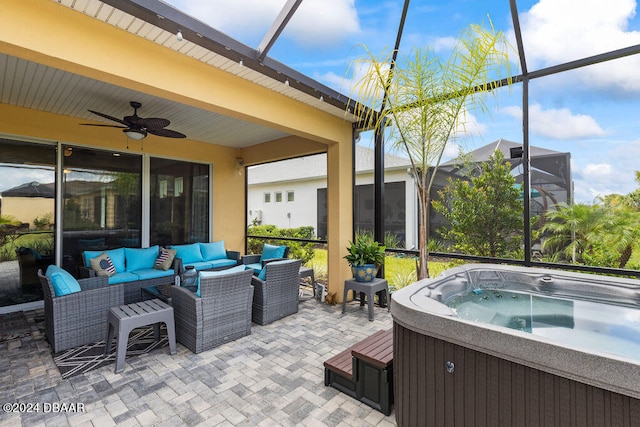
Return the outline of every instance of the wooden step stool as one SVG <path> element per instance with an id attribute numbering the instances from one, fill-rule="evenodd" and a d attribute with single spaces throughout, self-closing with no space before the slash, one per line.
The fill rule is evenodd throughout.
<path id="1" fill-rule="evenodd" d="M 393 329 L 379 331 L 341 352 L 324 362 L 325 372 L 325 386 L 331 386 L 387 415 L 391 414 L 391 407 L 393 403 Z"/>

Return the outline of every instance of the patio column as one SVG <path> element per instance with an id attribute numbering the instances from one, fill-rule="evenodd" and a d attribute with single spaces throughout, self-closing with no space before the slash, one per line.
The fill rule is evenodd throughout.
<path id="1" fill-rule="evenodd" d="M 348 241 L 352 239 L 353 233 L 353 177 L 352 173 L 353 165 L 353 148 L 350 140 L 338 143 L 330 144 L 327 151 L 327 210 L 328 234 L 327 238 L 328 244 L 328 292 L 336 292 L 338 301 L 342 303 L 344 281 L 352 277 L 349 265 L 343 257 L 347 253 L 346 249 Z"/>

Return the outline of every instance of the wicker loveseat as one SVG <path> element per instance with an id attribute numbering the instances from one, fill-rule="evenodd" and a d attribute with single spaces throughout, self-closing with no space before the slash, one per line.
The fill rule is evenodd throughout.
<path id="1" fill-rule="evenodd" d="M 52 282 L 39 270 L 38 277 L 43 289 L 44 296 L 45 326 L 45 335 L 55 353 L 68 349 L 104 340 L 107 329 L 107 319 L 109 308 L 123 304 L 123 286 L 119 285 L 113 286 L 108 285 L 107 277 L 97 277 L 77 280 L 82 291 L 61 296 L 56 296 Z"/>
<path id="2" fill-rule="evenodd" d="M 197 271 L 222 270 L 230 268 L 238 265 L 240 258 L 240 252 L 234 251 L 226 250 L 224 240 L 206 243 L 199 242 L 181 245 L 172 245 L 168 247 L 176 251 L 176 257 L 180 258 L 184 267 L 189 266 L 193 266 Z"/>
<path id="3" fill-rule="evenodd" d="M 252 276 L 252 283 L 254 290 L 252 316 L 253 321 L 261 325 L 265 325 L 281 318 L 298 312 L 300 275 L 299 277 L 299 271 L 301 264 L 301 260 L 297 259 L 293 260 L 288 260 L 269 262 L 264 267 L 264 271 L 258 276 Z"/>
<path id="4" fill-rule="evenodd" d="M 193 292 L 185 288 L 176 286 L 172 288 L 172 303 L 174 310 L 176 333 L 176 340 L 195 353 L 202 352 L 247 335 L 251 334 L 251 314 L 254 289 L 251 285 L 251 270 L 236 272 L 221 271 L 214 273 L 200 273 L 200 298 Z"/>
<path id="5" fill-rule="evenodd" d="M 109 256 L 115 268 L 115 273 L 108 277 L 109 285 L 122 284 L 124 291 L 124 304 L 141 301 L 141 289 L 147 287 L 175 283 L 175 278 L 182 269 L 182 260 L 176 256 L 173 261 L 170 268 L 165 270 L 153 267 L 160 253 L 160 247 L 156 245 L 148 248 L 125 248 L 111 249 L 104 251 L 83 251 L 83 258 L 84 265 L 78 269 L 80 278 L 97 277 L 97 272 L 91 266 L 91 260 L 100 256 L 104 253 Z"/>

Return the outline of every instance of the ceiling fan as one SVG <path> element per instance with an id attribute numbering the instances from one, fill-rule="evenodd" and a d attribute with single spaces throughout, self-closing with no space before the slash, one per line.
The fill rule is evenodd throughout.
<path id="1" fill-rule="evenodd" d="M 81 125 L 121 128 L 126 135 L 132 139 L 140 140 L 146 137 L 148 133 L 158 136 L 172 138 L 186 138 L 185 134 L 165 128 L 170 124 L 169 120 L 162 118 L 142 118 L 137 115 L 137 109 L 141 108 L 141 103 L 133 101 L 129 103 L 134 110 L 133 115 L 125 117 L 121 119 L 93 110 L 87 110 L 90 112 L 121 124 L 121 126 L 116 125 L 96 124 L 83 124 Z"/>

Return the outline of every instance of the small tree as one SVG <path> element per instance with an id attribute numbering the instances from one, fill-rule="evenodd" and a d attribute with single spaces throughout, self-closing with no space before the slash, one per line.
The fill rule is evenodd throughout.
<path id="1" fill-rule="evenodd" d="M 447 143 L 459 132 L 463 131 L 468 111 L 479 109 L 485 111 L 484 96 L 496 88 L 486 84 L 498 75 L 511 75 L 506 71 L 509 66 L 505 36 L 492 28 L 487 30 L 477 25 L 472 25 L 463 31 L 449 57 L 444 59 L 431 49 L 416 49 L 412 57 L 393 63 L 393 52 L 384 54 L 378 58 L 368 51 L 366 58 L 355 63 L 364 66 L 366 73 L 356 86 L 357 109 L 356 114 L 364 115 L 365 124 L 380 132 L 389 129 L 388 135 L 391 146 L 406 153 L 409 158 L 416 181 L 419 210 L 419 258 L 417 267 L 418 279 L 428 277 L 429 208 L 431 204 L 430 191 Z"/>
<path id="2" fill-rule="evenodd" d="M 516 184 L 515 179 L 510 173 L 510 163 L 506 162 L 501 151 L 495 151 L 487 161 L 478 165 L 479 173 L 468 180 L 463 178 L 454 180 L 450 178 L 448 186 L 439 192 L 440 200 L 433 202 L 433 207 L 447 219 L 450 225 L 439 230 L 444 238 L 450 241 L 455 249 L 465 253 L 481 256 L 500 257 L 512 255 L 522 247 L 523 213 L 523 205 L 520 197 L 521 191 Z"/>

